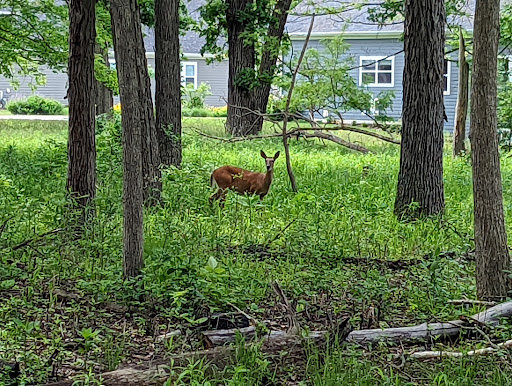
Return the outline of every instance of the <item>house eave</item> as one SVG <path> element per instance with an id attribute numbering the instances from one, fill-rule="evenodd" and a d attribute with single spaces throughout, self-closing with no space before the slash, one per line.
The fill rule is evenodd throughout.
<path id="1" fill-rule="evenodd" d="M 311 35 L 311 39 L 325 39 L 334 38 L 343 35 L 347 39 L 394 39 L 402 37 L 402 31 L 337 31 L 333 32 L 331 31 L 329 32 L 313 32 Z M 295 33 L 290 33 L 288 34 L 291 40 L 305 40 L 307 34 L 303 32 L 297 32 Z"/>

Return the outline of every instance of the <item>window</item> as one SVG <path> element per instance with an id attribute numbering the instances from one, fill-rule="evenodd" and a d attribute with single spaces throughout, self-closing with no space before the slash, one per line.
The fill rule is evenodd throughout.
<path id="1" fill-rule="evenodd" d="M 372 87 L 394 87 L 394 57 L 387 58 L 383 57 L 363 56 L 360 59 L 360 65 L 359 84 Z"/>
<path id="2" fill-rule="evenodd" d="M 450 95 L 450 91 L 451 71 L 451 62 L 450 62 L 446 59 L 444 60 L 443 79 L 444 83 L 443 88 L 443 94 L 446 95 Z"/>
<path id="3" fill-rule="evenodd" d="M 196 89 L 197 87 L 197 63 L 195 62 L 182 62 L 181 69 L 181 80 L 183 85 L 192 84 Z"/>

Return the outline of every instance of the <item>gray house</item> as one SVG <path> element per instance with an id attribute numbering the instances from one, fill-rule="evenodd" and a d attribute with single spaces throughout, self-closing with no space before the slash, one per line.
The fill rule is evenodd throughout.
<path id="1" fill-rule="evenodd" d="M 402 85 L 404 64 L 403 43 L 402 39 L 403 25 L 400 21 L 383 26 L 379 26 L 369 20 L 366 7 L 359 9 L 352 9 L 337 15 L 324 15 L 316 16 L 308 47 L 322 50 L 322 41 L 333 38 L 342 34 L 346 43 L 350 46 L 346 55 L 352 57 L 356 68 L 350 71 L 359 86 L 366 88 L 375 95 L 384 91 L 393 91 L 395 96 L 391 108 L 384 113 L 397 120 L 401 119 L 402 103 Z M 448 122 L 445 122 L 445 130 L 453 131 L 458 88 L 458 69 L 457 64 L 458 50 L 446 56 L 445 66 L 444 101 Z M 287 30 L 291 38 L 294 51 L 298 53 L 302 48 L 311 19 L 309 15 L 312 11 L 306 6 L 301 9 L 295 10 L 296 15 L 290 15 L 287 25 Z M 460 25 L 468 31 L 472 31 L 474 7 L 474 0 L 470 0 L 462 10 L 468 15 L 453 17 L 448 21 L 453 25 Z M 361 111 L 346 112 L 343 117 L 348 121 L 363 121 L 368 119 Z M 321 3 L 325 7 L 340 7 L 340 1 Z M 377 110 L 372 114 L 379 114 Z"/>
<path id="2" fill-rule="evenodd" d="M 402 77 L 404 62 L 402 35 L 403 25 L 400 21 L 384 26 L 378 26 L 368 20 L 367 8 L 349 10 L 337 15 L 322 15 L 316 17 L 309 47 L 321 48 L 323 40 L 343 34 L 345 40 L 350 46 L 347 54 L 360 66 L 350 72 L 361 87 L 365 87 L 376 95 L 382 91 L 393 90 L 395 95 L 391 110 L 386 111 L 386 114 L 396 119 L 401 119 Z M 180 39 L 184 56 L 182 71 L 182 82 L 192 84 L 196 87 L 202 83 L 210 84 L 212 95 L 206 98 L 206 104 L 213 106 L 226 106 L 227 93 L 228 63 L 226 59 L 221 62 L 206 63 L 207 55 L 201 56 L 200 51 L 204 41 L 196 32 L 190 32 Z M 21 85 L 11 96 L 15 98 L 25 97 L 33 93 L 59 100 L 65 103 L 67 77 L 66 73 L 53 73 L 47 70 L 47 83 L 33 91 L 29 79 L 21 79 Z M 457 96 L 458 72 L 456 61 L 458 53 L 448 54 L 445 69 L 445 105 L 448 121 L 445 125 L 445 130 L 452 130 Z M 295 9 L 289 17 L 286 30 L 290 37 L 295 51 L 301 50 L 310 21 L 308 5 Z M 147 29 L 144 43 L 149 66 L 155 68 L 155 45 L 153 31 Z M 461 25 L 468 30 L 472 30 L 472 17 L 474 6 L 474 0 L 469 0 L 465 10 L 469 16 L 450 20 L 451 24 Z M 198 9 L 205 0 L 194 0 L 187 3 L 192 17 L 199 18 Z M 345 113 L 344 119 L 360 121 L 368 118 L 359 111 Z M 354 0 L 323 2 L 322 6 L 341 7 L 344 2 L 353 4 Z M 0 90 L 10 87 L 7 79 L 0 77 Z M 153 94 L 156 85 L 152 79 Z M 111 58 L 111 63 L 115 66 L 115 61 Z"/>

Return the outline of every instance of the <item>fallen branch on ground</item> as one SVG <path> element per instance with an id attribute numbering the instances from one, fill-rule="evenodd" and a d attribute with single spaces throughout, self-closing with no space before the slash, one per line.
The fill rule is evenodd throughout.
<path id="1" fill-rule="evenodd" d="M 28 239 L 17 245 L 10 248 L 14 251 L 22 248 L 30 244 L 35 241 L 39 240 L 47 236 L 61 232 L 64 229 L 60 228 L 55 229 L 36 236 L 32 238 Z"/>
<path id="2" fill-rule="evenodd" d="M 370 150 L 360 145 L 346 141 L 343 139 L 330 133 L 323 132 L 319 130 L 314 130 L 312 134 L 305 130 L 298 130 L 294 132 L 306 138 L 316 138 L 325 139 L 346 147 L 353 150 L 366 154 L 370 152 Z"/>
<path id="3" fill-rule="evenodd" d="M 448 302 L 449 304 L 458 305 L 477 305 L 490 306 L 494 306 L 497 304 L 496 302 L 488 301 L 473 300 L 467 299 L 459 299 L 457 300 L 449 300 Z"/>
<path id="4" fill-rule="evenodd" d="M 464 320 L 456 320 L 447 322 L 425 323 L 416 326 L 380 329 L 374 329 L 354 330 L 347 336 L 346 341 L 361 344 L 375 343 L 381 341 L 392 342 L 396 343 L 400 342 L 429 341 L 436 337 L 441 337 L 446 338 L 458 336 L 462 328 L 469 323 Z M 491 326 L 498 324 L 500 319 L 512 316 L 512 301 L 495 306 L 466 319 Z M 203 338 L 209 340 L 209 348 L 222 344 L 235 341 L 236 331 L 250 339 L 255 336 L 255 327 L 248 327 L 242 330 L 230 330 L 203 332 Z M 282 331 L 272 331 L 262 339 L 266 341 L 280 341 L 287 334 Z M 309 338 L 313 340 L 322 338 L 328 331 L 311 331 Z"/>
<path id="5" fill-rule="evenodd" d="M 481 349 L 473 350 L 469 351 L 465 353 L 461 352 L 437 351 L 430 351 L 416 352 L 411 354 L 410 357 L 416 359 L 423 360 L 439 358 L 444 357 L 460 357 L 467 356 L 486 355 L 493 354 L 504 348 L 508 348 L 512 347 L 512 340 L 508 340 L 508 341 L 498 344 L 494 347 L 489 347 Z"/>

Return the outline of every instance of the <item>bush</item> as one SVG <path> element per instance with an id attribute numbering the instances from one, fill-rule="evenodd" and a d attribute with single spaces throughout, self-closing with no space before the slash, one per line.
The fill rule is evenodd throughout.
<path id="1" fill-rule="evenodd" d="M 187 117 L 216 117 L 218 118 L 223 117 L 227 117 L 227 106 L 222 107 L 192 108 L 182 107 L 182 116 Z"/>
<path id="2" fill-rule="evenodd" d="M 16 100 L 8 102 L 7 109 L 13 114 L 41 115 L 56 115 L 63 114 L 64 106 L 58 101 L 41 97 L 41 96 L 34 95 L 24 100 Z"/>
<path id="3" fill-rule="evenodd" d="M 205 108 L 205 98 L 210 95 L 212 95 L 210 85 L 202 82 L 196 90 L 193 85 L 189 84 L 182 88 L 183 95 L 182 102 L 184 108 L 192 109 L 196 108 L 203 109 Z"/>

